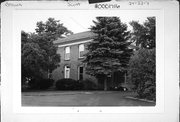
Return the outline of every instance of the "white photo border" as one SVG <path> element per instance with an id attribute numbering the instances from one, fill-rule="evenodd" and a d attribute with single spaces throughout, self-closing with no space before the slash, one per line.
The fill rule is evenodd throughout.
<path id="1" fill-rule="evenodd" d="M 51 113 L 80 113 L 78 112 L 85 113 L 156 113 L 163 112 L 164 106 L 164 97 L 163 93 L 164 89 L 164 67 L 164 59 L 164 46 L 163 41 L 159 41 L 161 40 L 165 40 L 163 38 L 163 11 L 161 10 L 111 10 L 107 11 L 103 10 L 53 10 L 14 10 L 13 13 L 13 60 L 13 78 L 14 80 L 13 85 L 14 89 L 13 94 L 14 99 L 13 100 L 14 111 L 17 112 L 24 113 L 28 112 L 33 113 L 35 112 L 40 113 L 46 112 Z M 116 16 L 121 17 L 121 14 L 125 13 L 126 14 L 139 14 L 143 11 L 145 13 L 149 14 L 149 16 L 155 16 L 156 18 L 156 36 L 157 34 L 156 41 L 156 75 L 156 105 L 154 106 L 130 106 L 126 107 L 122 106 L 108 107 L 104 106 L 102 107 L 97 106 L 95 107 L 89 107 L 85 106 L 81 107 L 77 106 L 71 107 L 72 106 L 64 107 L 66 106 L 48 107 L 41 107 L 43 106 L 39 107 L 22 106 L 21 103 L 21 67 L 21 34 L 21 30 L 24 29 L 20 27 L 22 23 L 18 21 L 23 18 L 24 13 L 32 13 L 31 15 L 35 14 L 41 15 L 45 14 L 52 15 L 54 12 L 60 14 L 65 14 L 67 17 L 69 13 L 74 14 L 85 13 L 81 15 L 87 14 L 87 15 L 91 14 L 99 16 Z"/>
<path id="2" fill-rule="evenodd" d="M 140 5 L 134 4 L 133 6 L 128 3 L 132 1 L 126 1 L 108 2 L 111 4 L 120 4 L 121 8 L 116 11 L 123 11 L 125 10 L 130 11 L 145 10 L 149 11 L 154 10 L 159 11 L 155 13 L 156 19 L 156 40 L 157 38 L 156 47 L 156 55 L 159 66 L 156 67 L 157 73 L 156 71 L 157 81 L 157 85 L 156 89 L 157 99 L 155 107 L 86 107 L 21 107 L 21 90 L 20 69 L 21 65 L 20 61 L 21 53 L 20 49 L 21 31 L 20 27 L 17 22 L 17 18 L 16 17 L 17 11 L 26 10 L 36 10 L 34 11 L 43 10 L 76 10 L 113 11 L 117 9 L 100 10 L 94 8 L 94 4 L 89 5 L 88 2 L 84 2 L 80 3 L 80 6 L 73 7 L 68 5 L 67 2 L 59 1 L 52 2 L 48 1 L 17 1 L 7 1 L 1 4 L 1 41 L 2 39 L 1 48 L 2 56 L 1 61 L 2 65 L 1 70 L 2 70 L 1 97 L 1 107 L 2 121 L 24 121 L 29 122 L 34 121 L 38 122 L 44 120 L 47 122 L 56 121 L 76 121 L 83 122 L 100 121 L 104 120 L 106 122 L 112 121 L 116 121 L 131 122 L 129 121 L 137 122 L 141 121 L 152 122 L 152 121 L 157 122 L 161 121 L 166 122 L 177 122 L 179 119 L 179 51 L 179 3 L 176 1 L 150 1 L 148 5 Z"/>

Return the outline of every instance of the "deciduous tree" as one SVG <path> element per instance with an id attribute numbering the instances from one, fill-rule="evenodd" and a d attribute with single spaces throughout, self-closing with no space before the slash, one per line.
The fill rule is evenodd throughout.
<path id="1" fill-rule="evenodd" d="M 41 22 L 43 21 L 37 22 L 37 28 L 35 29 L 37 34 L 36 36 L 38 36 L 36 40 L 40 47 L 42 49 L 46 51 L 46 57 L 45 55 L 46 65 L 46 71 L 48 72 L 48 76 L 49 78 L 49 74 L 59 65 L 60 59 L 60 58 L 56 52 L 58 47 L 54 46 L 53 41 L 54 41 L 58 38 L 63 38 L 63 36 L 65 36 L 69 34 L 72 34 L 72 32 L 65 27 L 61 22 L 60 24 L 60 20 L 56 20 L 53 18 L 49 18 L 45 23 Z"/>
<path id="2" fill-rule="evenodd" d="M 45 23 L 41 22 L 37 22 L 37 27 L 35 30 L 37 31 L 34 33 L 27 33 L 23 31 L 21 33 L 21 39 L 22 45 L 21 43 L 22 59 L 22 79 L 27 79 L 42 78 L 44 73 L 48 73 L 48 77 L 49 79 L 49 74 L 58 66 L 59 66 L 60 59 L 60 55 L 58 54 L 57 53 L 57 47 L 52 43 L 58 38 L 62 38 L 63 35 L 71 34 L 72 32 L 67 29 L 67 28 L 63 26 L 63 24 L 53 18 L 49 18 Z"/>
<path id="3" fill-rule="evenodd" d="M 156 70 L 155 53 L 155 48 L 151 49 L 147 49 L 143 48 L 144 49 L 139 49 L 131 58 L 130 60 L 128 74 L 129 82 L 131 82 L 134 86 L 134 88 L 137 92 L 139 96 L 139 97 L 143 98 L 152 99 L 150 100 L 155 100 L 156 92 Z"/>
<path id="4" fill-rule="evenodd" d="M 132 34 L 132 40 L 134 40 L 137 46 L 140 46 L 144 48 L 151 49 L 155 47 L 156 43 L 155 44 L 156 38 L 155 39 L 156 35 L 155 37 L 156 33 L 156 24 L 155 17 L 148 17 L 146 21 L 142 24 L 141 25 L 138 21 L 134 21 L 130 22 L 130 26 L 131 25 L 133 29 Z"/>
<path id="5" fill-rule="evenodd" d="M 136 44 L 136 45 L 140 47 L 131 58 L 130 61 L 129 65 L 128 76 L 129 82 L 133 84 L 135 89 L 140 97 L 149 99 L 154 100 L 156 99 L 156 57 L 155 49 L 156 45 L 156 26 L 155 17 L 148 17 L 146 21 L 142 24 L 141 24 L 136 21 L 132 21 L 130 24 L 133 28 L 132 34 L 132 38 Z"/>

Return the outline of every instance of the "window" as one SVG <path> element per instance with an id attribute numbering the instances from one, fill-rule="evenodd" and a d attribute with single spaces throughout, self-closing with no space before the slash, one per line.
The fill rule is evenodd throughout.
<path id="1" fill-rule="evenodd" d="M 65 60 L 70 60 L 70 47 L 65 47 Z"/>
<path id="2" fill-rule="evenodd" d="M 64 73 L 65 71 L 64 76 L 64 78 L 70 78 L 70 67 L 69 66 L 65 66 Z"/>
<path id="3" fill-rule="evenodd" d="M 82 66 L 78 68 L 78 80 L 83 80 L 83 67 Z"/>
<path id="4" fill-rule="evenodd" d="M 79 58 L 83 58 L 83 53 L 84 55 L 83 51 L 84 53 L 84 44 L 80 44 L 79 47 Z"/>

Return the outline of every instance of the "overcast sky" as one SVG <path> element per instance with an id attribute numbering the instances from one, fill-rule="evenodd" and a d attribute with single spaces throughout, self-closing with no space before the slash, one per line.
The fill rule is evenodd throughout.
<path id="1" fill-rule="evenodd" d="M 115 10 L 108 11 L 96 10 L 83 10 L 85 11 L 79 10 L 50 10 L 52 11 L 48 10 L 22 10 L 24 11 L 20 11 L 16 12 L 14 16 L 22 31 L 23 30 L 26 32 L 35 32 L 36 24 L 38 21 L 42 21 L 44 22 L 50 17 L 57 19 L 55 20 L 60 20 L 60 22 L 64 24 L 65 28 L 66 27 L 74 33 L 77 33 L 90 30 L 88 29 L 91 26 L 89 25 L 93 25 L 92 19 L 93 20 L 95 20 L 95 17 L 100 16 L 115 16 L 120 17 L 121 21 L 127 24 L 129 24 L 129 22 L 133 20 L 138 21 L 141 23 L 145 21 L 147 17 L 154 16 L 156 12 L 152 10 L 132 10 L 123 10 L 119 11 Z"/>

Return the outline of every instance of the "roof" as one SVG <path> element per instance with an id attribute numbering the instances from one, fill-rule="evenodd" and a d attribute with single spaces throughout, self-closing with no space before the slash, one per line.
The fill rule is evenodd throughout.
<path id="1" fill-rule="evenodd" d="M 54 44 L 62 44 L 74 42 L 83 40 L 87 39 L 91 39 L 96 35 L 94 33 L 90 31 L 85 31 L 87 32 L 83 32 L 70 35 L 64 38 L 58 38 L 55 42 L 54 40 Z"/>
<path id="2" fill-rule="evenodd" d="M 96 34 L 91 31 L 84 31 L 86 32 L 82 32 L 70 35 L 64 38 L 59 38 L 55 41 L 54 42 L 55 45 L 59 45 L 68 44 L 69 43 L 82 41 L 87 40 L 93 39 L 93 38 Z M 130 44 L 132 45 L 128 46 L 132 49 L 139 49 L 139 47 L 134 44 Z"/>

